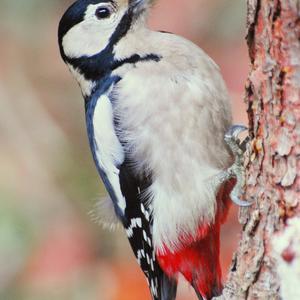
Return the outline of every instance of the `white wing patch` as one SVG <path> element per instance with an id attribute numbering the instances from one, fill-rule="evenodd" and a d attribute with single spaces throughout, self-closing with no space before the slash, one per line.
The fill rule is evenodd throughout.
<path id="1" fill-rule="evenodd" d="M 111 103 L 107 95 L 102 95 L 98 100 L 95 108 L 93 120 L 94 132 L 94 136 L 97 147 L 96 150 L 96 154 L 99 166 L 104 173 L 105 173 L 118 202 L 117 204 L 123 213 L 124 213 L 126 206 L 126 202 L 124 197 L 121 191 L 119 179 L 119 169 L 116 167 L 124 162 L 124 154 L 122 146 L 117 137 L 115 133 L 113 121 L 113 112 Z"/>

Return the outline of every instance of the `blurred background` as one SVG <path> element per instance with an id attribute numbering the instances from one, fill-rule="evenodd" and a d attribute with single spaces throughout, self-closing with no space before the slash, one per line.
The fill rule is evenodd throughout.
<path id="1" fill-rule="evenodd" d="M 59 20 L 64 11 L 72 2 L 68 0 L 53 0 L 49 1 L 33 0 L 20 1 L 0 0 L 0 220 L 0 300 L 139 300 L 150 299 L 145 281 L 130 250 L 122 230 L 109 232 L 91 220 L 89 212 L 98 199 L 106 195 L 94 167 L 88 146 L 85 127 L 83 101 L 78 87 L 60 58 L 57 45 L 57 28 Z M 244 85 L 248 70 L 248 56 L 244 39 L 246 9 L 244 0 L 159 0 L 151 15 L 150 26 L 155 29 L 169 31 L 182 35 L 200 45 L 220 66 L 231 95 L 235 121 L 246 123 L 245 108 L 243 101 Z M 233 208 L 222 234 L 222 263 L 225 277 L 238 239 L 237 209 Z M 183 282 L 178 291 L 178 300 L 196 299 L 192 290 Z"/>

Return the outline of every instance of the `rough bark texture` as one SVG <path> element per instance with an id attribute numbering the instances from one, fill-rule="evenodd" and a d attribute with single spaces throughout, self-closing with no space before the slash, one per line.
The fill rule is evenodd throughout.
<path id="1" fill-rule="evenodd" d="M 247 38 L 251 63 L 251 70 L 246 87 L 246 100 L 248 105 L 249 129 L 252 140 L 248 150 L 249 159 L 246 163 L 247 173 L 247 184 L 246 197 L 255 201 L 251 208 L 242 209 L 240 213 L 240 221 L 243 225 L 239 247 L 234 257 L 230 274 L 222 296 L 226 299 L 300 299 L 297 293 L 288 294 L 290 281 L 294 280 L 292 289 L 300 290 L 300 222 L 300 181 L 300 4 L 300 0 L 248 0 L 248 11 Z M 291 272 L 282 275 L 286 267 Z"/>

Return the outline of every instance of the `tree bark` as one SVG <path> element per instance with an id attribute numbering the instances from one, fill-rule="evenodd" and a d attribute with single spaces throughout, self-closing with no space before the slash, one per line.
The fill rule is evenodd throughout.
<path id="1" fill-rule="evenodd" d="M 248 149 L 246 198 L 255 202 L 250 208 L 241 209 L 239 218 L 243 228 L 238 249 L 234 256 L 228 280 L 223 292 L 223 299 L 275 299 L 300 300 L 300 294 L 300 114 L 300 0 L 248 0 L 247 39 L 251 64 L 251 69 L 246 86 L 246 101 L 248 105 L 249 129 L 251 140 Z"/>

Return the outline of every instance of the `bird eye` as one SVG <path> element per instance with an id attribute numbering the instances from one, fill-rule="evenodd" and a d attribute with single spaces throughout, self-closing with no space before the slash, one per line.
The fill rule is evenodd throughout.
<path id="1" fill-rule="evenodd" d="M 95 13 L 96 17 L 99 19 L 104 19 L 110 17 L 111 13 L 110 9 L 105 7 L 101 7 L 97 9 Z"/>

